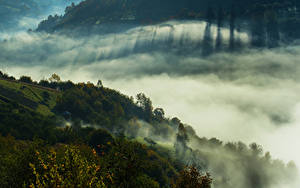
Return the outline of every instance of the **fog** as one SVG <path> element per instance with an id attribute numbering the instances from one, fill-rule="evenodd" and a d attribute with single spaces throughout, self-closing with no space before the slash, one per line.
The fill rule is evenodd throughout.
<path id="1" fill-rule="evenodd" d="M 167 116 L 180 118 L 183 122 L 192 125 L 200 137 L 215 137 L 225 141 L 242 141 L 248 144 L 254 142 L 261 144 L 265 150 L 270 151 L 273 157 L 287 161 L 294 160 L 300 167 L 300 152 L 297 148 L 300 144 L 300 118 L 300 97 L 299 72 L 300 46 L 296 44 L 270 49 L 252 49 L 246 48 L 249 41 L 247 33 L 236 33 L 246 47 L 241 51 L 229 53 L 226 49 L 228 45 L 229 32 L 226 28 L 222 30 L 223 46 L 223 51 L 205 57 L 201 56 L 201 46 L 206 23 L 200 22 L 182 22 L 174 21 L 163 24 L 134 28 L 126 31 L 111 34 L 80 37 L 70 37 L 52 34 L 21 32 L 13 35 L 9 34 L 2 35 L 5 40 L 0 43 L 0 70 L 15 76 L 29 75 L 36 80 L 48 78 L 53 73 L 59 74 L 63 80 L 71 80 L 76 82 L 89 81 L 96 83 L 98 79 L 102 80 L 105 87 L 113 88 L 132 96 L 142 92 L 151 98 L 155 107 L 161 107 L 165 109 Z M 217 28 L 213 26 L 211 35 L 215 38 Z M 299 183 L 293 187 L 299 187 Z"/>

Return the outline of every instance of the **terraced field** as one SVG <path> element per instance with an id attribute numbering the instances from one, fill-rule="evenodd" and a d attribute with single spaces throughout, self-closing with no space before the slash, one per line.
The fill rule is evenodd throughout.
<path id="1" fill-rule="evenodd" d="M 0 79 L 0 103 L 17 103 L 29 109 L 37 112 L 44 115 L 54 115 L 51 111 L 54 107 L 56 103 L 56 99 L 59 94 L 59 92 L 55 90 L 47 88 L 45 88 L 21 82 L 6 80 Z"/>

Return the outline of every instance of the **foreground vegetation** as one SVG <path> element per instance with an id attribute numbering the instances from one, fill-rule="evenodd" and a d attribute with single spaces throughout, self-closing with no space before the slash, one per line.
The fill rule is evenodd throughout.
<path id="1" fill-rule="evenodd" d="M 263 153 L 262 148 L 254 143 L 248 147 L 242 143 L 224 143 L 217 139 L 199 138 L 191 126 L 185 125 L 177 118 L 167 118 L 162 108 L 153 109 L 151 100 L 143 94 L 138 94 L 135 100 L 116 91 L 103 87 L 100 80 L 97 85 L 90 83 L 81 83 L 75 84 L 69 81 L 64 82 L 55 74 L 48 80 L 43 80 L 37 83 L 24 75 L 18 80 L 0 72 L 0 135 L 0 184 L 4 187 L 126 187 L 135 188 L 143 187 L 210 188 L 213 182 L 215 187 L 229 188 L 233 186 L 252 187 L 271 187 L 278 182 L 291 181 L 297 176 L 296 167 L 292 162 L 286 165 L 280 161 L 272 159 L 269 153 Z M 39 105 L 44 105 L 44 110 L 38 109 Z M 246 175 L 242 180 L 240 174 Z M 243 186 L 246 180 L 247 186 Z"/>

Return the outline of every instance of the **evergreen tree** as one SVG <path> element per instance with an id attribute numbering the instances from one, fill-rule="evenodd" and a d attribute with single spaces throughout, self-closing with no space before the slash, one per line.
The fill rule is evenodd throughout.
<path id="1" fill-rule="evenodd" d="M 180 124 L 178 128 L 178 132 L 176 137 L 175 148 L 176 153 L 179 157 L 180 158 L 184 157 L 185 154 L 188 148 L 187 144 L 188 140 L 188 136 L 185 128 L 183 124 Z"/>

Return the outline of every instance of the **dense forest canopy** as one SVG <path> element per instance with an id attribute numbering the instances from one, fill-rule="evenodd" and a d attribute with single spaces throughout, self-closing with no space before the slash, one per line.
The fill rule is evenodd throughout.
<path id="1" fill-rule="evenodd" d="M 273 10 L 279 15 L 288 18 L 295 16 L 298 16 L 299 3 L 297 1 L 289 0 L 282 1 L 280 0 L 243 0 L 239 1 L 231 0 L 226 0 L 222 1 L 218 0 L 191 0 L 187 1 L 179 0 L 169 1 L 167 0 L 163 1 L 155 0 L 150 2 L 145 0 L 115 0 L 111 1 L 105 0 L 85 0 L 77 5 L 73 4 L 66 8 L 64 16 L 59 18 L 61 19 L 60 24 L 65 25 L 72 24 L 94 24 L 93 21 L 100 21 L 97 23 L 113 21 L 126 21 L 135 20 L 140 23 L 153 21 L 154 22 L 172 19 L 209 19 L 207 16 L 210 9 L 215 13 L 210 15 L 212 18 L 216 18 L 216 15 L 219 9 L 223 9 L 225 17 L 229 17 L 231 12 L 235 10 L 236 16 L 240 19 L 251 19 L 251 17 L 258 15 L 266 11 Z"/>

